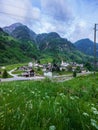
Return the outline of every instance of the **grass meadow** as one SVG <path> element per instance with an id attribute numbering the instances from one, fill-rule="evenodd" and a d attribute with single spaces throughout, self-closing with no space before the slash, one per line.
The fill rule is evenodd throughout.
<path id="1" fill-rule="evenodd" d="M 94 76 L 95 75 L 91 75 L 89 76 L 83 76 L 75 78 L 69 81 L 63 82 L 57 83 L 59 82 L 52 82 L 48 79 L 46 79 L 42 81 L 20 81 L 0 83 L 0 130 L 97 130 L 98 128 L 98 75 Z"/>

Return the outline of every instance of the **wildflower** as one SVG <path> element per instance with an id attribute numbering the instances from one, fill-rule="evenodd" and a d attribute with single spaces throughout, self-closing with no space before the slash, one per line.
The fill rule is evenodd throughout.
<path id="1" fill-rule="evenodd" d="M 76 98 L 74 99 L 79 99 L 79 97 L 77 96 L 73 96 Z"/>
<path id="2" fill-rule="evenodd" d="M 59 102 L 55 102 L 56 105 L 60 105 L 60 103 Z"/>
<path id="3" fill-rule="evenodd" d="M 46 98 L 49 99 L 49 96 L 47 94 Z"/>
<path id="4" fill-rule="evenodd" d="M 94 111 L 92 112 L 96 115 L 98 115 L 98 111 Z"/>
<path id="5" fill-rule="evenodd" d="M 91 107 L 92 112 L 93 111 L 97 111 L 98 110 L 94 107 Z"/>
<path id="6" fill-rule="evenodd" d="M 74 100 L 74 97 L 70 96 L 70 99 L 73 100 Z"/>
<path id="7" fill-rule="evenodd" d="M 13 90 L 9 90 L 10 94 L 12 91 Z"/>
<path id="8" fill-rule="evenodd" d="M 9 93 L 6 95 L 9 96 Z"/>
<path id="9" fill-rule="evenodd" d="M 33 106 L 30 102 L 29 107 L 31 110 L 33 107 Z"/>
<path id="10" fill-rule="evenodd" d="M 61 96 L 62 98 L 66 98 L 65 97 L 64 93 L 60 93 L 59 96 Z"/>
<path id="11" fill-rule="evenodd" d="M 98 125 L 96 120 L 92 119 L 91 120 L 91 125 L 93 126 L 98 130 Z"/>
<path id="12" fill-rule="evenodd" d="M 94 106 L 93 102 L 91 105 Z"/>
<path id="13" fill-rule="evenodd" d="M 84 112 L 83 111 L 83 115 L 88 117 L 90 115 L 88 113 Z"/>
<path id="14" fill-rule="evenodd" d="M 53 125 L 49 127 L 49 130 L 56 130 L 56 127 Z"/>
<path id="15" fill-rule="evenodd" d="M 30 92 L 33 94 L 36 92 L 32 91 Z"/>
<path id="16" fill-rule="evenodd" d="M 62 96 L 65 94 L 63 93 L 58 94 L 61 96 Z"/>

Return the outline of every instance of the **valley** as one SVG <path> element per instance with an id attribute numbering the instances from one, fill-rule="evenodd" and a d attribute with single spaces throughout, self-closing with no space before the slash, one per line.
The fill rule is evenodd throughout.
<path id="1" fill-rule="evenodd" d="M 89 56 L 84 53 L 80 52 L 75 46 L 75 45 L 66 39 L 65 38 L 61 38 L 60 35 L 55 32 L 37 34 L 31 30 L 25 25 L 19 23 L 15 23 L 7 27 L 1 28 L 0 31 L 0 65 L 4 65 L 17 63 L 28 62 L 32 60 L 38 61 L 53 62 L 59 63 L 60 62 L 63 60 L 69 62 L 75 62 L 79 63 L 92 62 L 93 60 L 93 55 Z"/>
<path id="2" fill-rule="evenodd" d="M 0 130 L 33 130 L 31 129 L 38 130 L 98 130 L 98 84 L 97 61 L 96 64 L 96 72 L 94 66 L 94 59 L 92 50 L 93 46 L 93 42 L 88 43 L 89 50 L 87 53 L 87 48 L 84 44 L 90 40 L 82 40 L 83 43 L 81 45 L 81 40 L 74 44 L 67 39 L 61 37 L 58 33 L 54 32 L 47 33 L 37 34 L 27 27 L 27 26 L 20 23 L 15 23 L 8 27 L 0 28 L 0 100 Z"/>

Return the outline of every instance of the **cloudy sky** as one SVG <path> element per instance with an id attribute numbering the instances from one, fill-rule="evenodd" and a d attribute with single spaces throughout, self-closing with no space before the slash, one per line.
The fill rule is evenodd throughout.
<path id="1" fill-rule="evenodd" d="M 80 39 L 85 38 L 89 38 L 92 40 L 93 40 L 94 30 L 94 24 L 97 23 L 98 23 L 98 0 L 0 0 L 0 27 L 2 27 L 10 25 L 17 22 L 20 22 L 26 25 L 31 28 L 34 32 L 39 33 L 51 32 L 55 32 L 59 33 L 62 37 L 66 38 L 71 41 L 74 42 Z"/>

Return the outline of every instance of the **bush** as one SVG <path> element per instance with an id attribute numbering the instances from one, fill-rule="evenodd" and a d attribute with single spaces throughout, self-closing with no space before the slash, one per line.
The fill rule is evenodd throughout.
<path id="1" fill-rule="evenodd" d="M 8 78 L 8 74 L 6 70 L 5 69 L 2 75 L 3 78 Z"/>
<path id="2" fill-rule="evenodd" d="M 76 77 L 77 75 L 76 71 L 73 72 L 73 77 Z"/>

